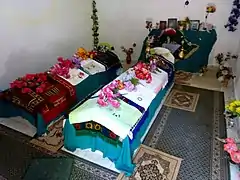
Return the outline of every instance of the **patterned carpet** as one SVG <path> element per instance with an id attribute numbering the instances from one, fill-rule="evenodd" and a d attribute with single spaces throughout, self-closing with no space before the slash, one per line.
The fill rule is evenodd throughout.
<path id="1" fill-rule="evenodd" d="M 153 148 L 180 158 L 183 159 L 177 179 L 182 180 L 228 180 L 228 170 L 227 161 L 224 157 L 222 144 L 215 140 L 215 135 L 223 138 L 226 136 L 225 125 L 222 114 L 224 109 L 223 98 L 223 93 L 211 91 L 184 86 L 176 86 L 175 89 L 192 93 L 199 94 L 199 98 L 195 112 L 193 112 L 177 109 L 164 106 L 158 115 L 144 142 L 144 144 Z M 0 177 L 12 180 L 17 180 L 23 178 L 30 164 L 33 162 L 33 159 L 51 157 L 71 156 L 62 152 L 55 153 L 39 148 L 29 143 L 29 138 L 19 134 L 0 125 L 0 144 L 1 148 L 0 153 Z M 118 174 L 114 172 L 93 164 L 84 160 L 78 158 L 74 158 L 70 178 L 70 179 L 77 180 L 114 180 L 117 178 Z"/>

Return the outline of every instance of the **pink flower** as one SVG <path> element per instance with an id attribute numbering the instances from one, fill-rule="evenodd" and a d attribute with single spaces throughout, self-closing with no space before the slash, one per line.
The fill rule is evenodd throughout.
<path id="1" fill-rule="evenodd" d="M 31 89 L 29 88 L 23 88 L 22 91 L 22 93 L 30 93 L 31 91 Z"/>
<path id="2" fill-rule="evenodd" d="M 115 108 L 119 108 L 120 106 L 120 102 L 114 99 L 109 99 L 109 103 Z"/>
<path id="3" fill-rule="evenodd" d="M 108 97 L 113 97 L 113 92 L 108 86 L 103 89 L 103 93 Z"/>
<path id="4" fill-rule="evenodd" d="M 103 91 L 101 91 L 98 97 L 102 99 L 105 97 L 105 93 L 104 95 Z"/>
<path id="5" fill-rule="evenodd" d="M 98 98 L 97 102 L 100 106 L 105 107 L 103 106 L 108 106 L 108 102 L 107 101 L 103 101 L 105 100 L 101 98 Z"/>
<path id="6" fill-rule="evenodd" d="M 232 161 L 238 164 L 240 163 L 240 151 L 235 151 L 237 152 L 231 152 L 230 155 Z"/>
<path id="7" fill-rule="evenodd" d="M 235 140 L 232 138 L 226 138 L 225 141 L 227 143 L 235 143 Z"/>
<path id="8" fill-rule="evenodd" d="M 228 152 L 229 153 L 234 152 L 238 150 L 237 145 L 234 143 L 226 143 L 228 144 L 224 144 L 224 150 Z"/>

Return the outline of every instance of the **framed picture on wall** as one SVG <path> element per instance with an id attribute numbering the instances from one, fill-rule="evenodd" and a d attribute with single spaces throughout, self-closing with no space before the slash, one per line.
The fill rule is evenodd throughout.
<path id="1" fill-rule="evenodd" d="M 169 18 L 168 21 L 168 28 L 170 28 L 177 29 L 178 25 L 178 23 L 177 18 Z"/>
<path id="2" fill-rule="evenodd" d="M 159 29 L 163 30 L 167 28 L 167 21 L 160 21 L 159 24 Z"/>
<path id="3" fill-rule="evenodd" d="M 193 30 L 199 30 L 200 22 L 200 20 L 190 20 L 190 29 Z"/>

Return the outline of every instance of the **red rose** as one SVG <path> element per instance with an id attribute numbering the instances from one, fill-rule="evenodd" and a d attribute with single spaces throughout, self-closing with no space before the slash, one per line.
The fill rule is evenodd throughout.
<path id="1" fill-rule="evenodd" d="M 23 88 L 22 91 L 22 93 L 30 93 L 31 91 L 31 89 L 29 88 Z"/>
<path id="2" fill-rule="evenodd" d="M 25 78 L 27 81 L 32 80 L 36 77 L 35 76 L 34 74 L 26 74 Z"/>
<path id="3" fill-rule="evenodd" d="M 39 87 L 37 88 L 36 89 L 36 93 L 43 93 L 43 88 Z"/>

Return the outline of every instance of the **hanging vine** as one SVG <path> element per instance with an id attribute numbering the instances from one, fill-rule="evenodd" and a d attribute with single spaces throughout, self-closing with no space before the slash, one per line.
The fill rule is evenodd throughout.
<path id="1" fill-rule="evenodd" d="M 93 34 L 92 33 L 93 39 L 93 48 L 96 49 L 97 49 L 99 42 L 99 37 L 98 39 L 99 33 L 98 34 L 99 27 L 98 18 L 97 14 L 96 1 L 94 0 L 92 2 L 92 14 L 91 18 L 93 22 L 92 28 Z"/>
<path id="2" fill-rule="evenodd" d="M 233 7 L 231 11 L 230 15 L 228 19 L 228 23 L 225 26 L 226 29 L 227 27 L 228 31 L 232 31 L 233 32 L 237 30 L 238 20 L 240 16 L 240 0 L 234 0 L 233 3 Z"/>

